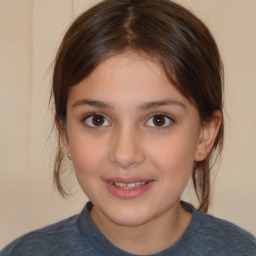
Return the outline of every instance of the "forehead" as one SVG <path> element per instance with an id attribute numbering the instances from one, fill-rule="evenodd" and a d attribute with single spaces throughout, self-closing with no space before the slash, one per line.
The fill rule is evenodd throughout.
<path id="1" fill-rule="evenodd" d="M 134 102 L 143 100 L 150 100 L 154 98 L 162 98 L 171 97 L 181 101 L 187 101 L 175 87 L 170 82 L 167 78 L 164 71 L 159 63 L 147 56 L 143 56 L 132 52 L 122 54 L 113 56 L 101 62 L 94 70 L 91 74 L 78 84 L 70 88 L 69 93 L 69 100 L 78 98 L 82 95 L 89 97 L 96 97 L 105 100 L 113 101 L 128 98 L 133 98 Z"/>

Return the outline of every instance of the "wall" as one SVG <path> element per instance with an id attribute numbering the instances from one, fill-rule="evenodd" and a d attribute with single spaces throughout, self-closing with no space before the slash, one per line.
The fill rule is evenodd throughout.
<path id="1" fill-rule="evenodd" d="M 70 179 L 74 187 L 75 194 L 70 200 L 66 201 L 59 196 L 52 184 L 52 162 L 54 154 L 55 136 L 49 136 L 52 122 L 51 109 L 48 105 L 52 68 L 51 64 L 65 30 L 72 20 L 76 16 L 83 10 L 98 1 L 91 0 L 0 0 L 0 121 L 0 157 L 1 161 L 0 180 L 0 248 L 13 239 L 22 234 L 34 229 L 57 221 L 80 211 L 87 199 L 80 190 L 71 174 Z M 256 19 L 254 14 L 256 7 L 256 2 L 252 0 L 176 0 L 193 11 L 207 23 L 219 44 L 226 70 L 226 140 L 221 167 L 215 180 L 213 202 L 209 212 L 217 216 L 230 220 L 256 234 L 256 190 L 255 186 L 256 174 L 256 133 L 256 89 L 255 69 L 256 49 Z M 193 194 L 189 189 L 183 194 L 186 199 L 194 201 Z"/>

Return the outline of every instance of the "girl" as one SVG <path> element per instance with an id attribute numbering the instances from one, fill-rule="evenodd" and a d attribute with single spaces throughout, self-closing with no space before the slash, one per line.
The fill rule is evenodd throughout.
<path id="1" fill-rule="evenodd" d="M 55 182 L 60 193 L 66 195 L 60 176 L 64 152 L 73 164 L 79 184 L 90 200 L 80 214 L 52 225 L 22 236 L 3 249 L 0 255 L 173 255 L 256 255 L 256 240 L 252 235 L 233 224 L 206 214 L 209 205 L 210 187 L 210 166 L 221 151 L 223 140 L 222 89 L 222 64 L 216 44 L 209 31 L 201 21 L 183 7 L 167 0 L 105 0 L 84 13 L 71 25 L 63 40 L 56 58 L 53 76 L 52 89 L 55 106 L 55 121 L 60 137 L 54 172 Z M 200 204 L 198 211 L 192 205 L 180 200 L 181 195 L 191 175 Z"/>

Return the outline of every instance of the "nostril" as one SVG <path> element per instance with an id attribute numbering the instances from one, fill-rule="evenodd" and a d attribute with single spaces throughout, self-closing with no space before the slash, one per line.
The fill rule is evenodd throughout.
<path id="1" fill-rule="evenodd" d="M 125 169 L 134 167 L 138 165 L 144 161 L 144 157 L 143 148 L 140 140 L 137 133 L 136 132 L 133 127 L 123 127 L 123 129 L 116 132 L 113 136 L 111 141 L 110 142 L 110 151 L 109 160 L 113 163 L 111 164 L 117 165 L 122 168 Z"/>
<path id="2" fill-rule="evenodd" d="M 127 148 L 122 148 L 118 147 L 120 148 L 115 148 L 110 154 L 109 158 L 112 163 L 121 167 L 125 169 L 128 168 L 134 167 L 138 165 L 143 162 L 144 158 L 144 157 L 143 153 L 141 149 L 136 147 L 132 148 L 126 147 Z"/>
<path id="3" fill-rule="evenodd" d="M 118 157 L 111 161 L 113 164 L 118 166 L 122 168 L 123 169 L 127 169 L 135 167 L 139 165 L 141 163 L 138 161 L 135 160 L 137 159 L 131 158 Z"/>

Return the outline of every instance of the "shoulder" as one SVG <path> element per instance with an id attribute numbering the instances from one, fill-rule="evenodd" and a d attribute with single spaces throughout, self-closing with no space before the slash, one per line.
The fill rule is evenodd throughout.
<path id="1" fill-rule="evenodd" d="M 245 230 L 230 222 L 219 218 L 214 217 L 214 216 L 197 211 L 198 218 L 197 219 L 199 223 L 200 227 L 198 234 L 200 237 L 202 244 L 208 245 L 209 250 L 215 251 L 218 250 L 222 252 L 218 255 L 256 255 L 256 237 Z"/>
<path id="2" fill-rule="evenodd" d="M 33 231 L 22 236 L 18 238 L 5 247 L 0 253 L 0 256 L 18 255 L 21 256 L 29 256 L 33 255 L 42 256 L 52 255 L 54 249 L 54 245 L 56 242 L 56 240 L 64 244 L 68 240 L 72 239 L 77 236 L 74 234 L 77 232 L 76 225 L 77 215 L 69 218 L 56 223 L 37 230 Z"/>

